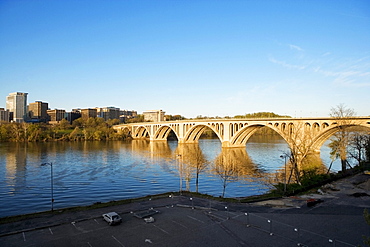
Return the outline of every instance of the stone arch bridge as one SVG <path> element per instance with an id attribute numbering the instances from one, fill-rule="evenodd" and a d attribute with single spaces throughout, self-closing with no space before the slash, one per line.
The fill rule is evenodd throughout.
<path id="1" fill-rule="evenodd" d="M 157 122 L 149 122 L 115 125 L 113 128 L 117 131 L 123 131 L 134 139 L 148 139 L 151 141 L 166 141 L 170 132 L 173 131 L 177 138 L 179 143 L 197 143 L 202 133 L 208 128 L 215 132 L 215 133 L 222 143 L 222 147 L 244 147 L 251 136 L 260 128 L 267 127 L 278 133 L 287 143 L 291 148 L 298 143 L 305 144 L 309 143 L 311 150 L 315 152 L 320 152 L 320 148 L 327 139 L 336 132 L 344 128 L 361 128 L 370 132 L 370 117 L 353 117 L 349 118 L 277 118 L 255 119 L 217 119 L 185 120 Z"/>

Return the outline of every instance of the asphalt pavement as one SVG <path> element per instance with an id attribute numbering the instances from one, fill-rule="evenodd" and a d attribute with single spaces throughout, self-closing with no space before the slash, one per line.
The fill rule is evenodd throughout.
<path id="1" fill-rule="evenodd" d="M 322 187 L 317 193 L 296 197 L 291 197 L 252 203 L 230 203 L 189 196 L 176 196 L 156 198 L 134 202 L 129 204 L 76 212 L 60 213 L 46 213 L 36 217 L 0 225 L 0 246 L 119 246 L 254 246 L 363 246 L 363 236 L 370 236 L 370 226 L 366 224 L 363 215 L 363 211 L 370 208 L 370 175 L 359 174 L 352 177 L 341 180 Z M 119 213 L 124 221 L 120 225 L 110 226 L 102 219 L 101 214 L 112 211 Z M 315 206 L 309 207 L 306 202 L 311 199 L 320 200 Z M 147 223 L 144 218 L 153 217 L 154 221 Z M 148 210 L 155 214 L 147 214 Z"/>

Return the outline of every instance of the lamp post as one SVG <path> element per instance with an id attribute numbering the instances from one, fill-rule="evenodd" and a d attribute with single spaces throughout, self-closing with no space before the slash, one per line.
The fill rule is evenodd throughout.
<path id="1" fill-rule="evenodd" d="M 285 154 L 283 155 L 281 155 L 280 158 L 284 158 L 284 196 L 286 193 L 287 182 L 286 179 L 286 161 L 287 155 Z"/>
<path id="2" fill-rule="evenodd" d="M 51 174 L 51 210 L 53 213 L 53 204 L 54 200 L 53 193 L 53 164 L 50 162 L 51 163 L 47 162 L 46 163 L 42 163 L 41 166 L 45 166 L 49 165 L 50 166 Z"/>

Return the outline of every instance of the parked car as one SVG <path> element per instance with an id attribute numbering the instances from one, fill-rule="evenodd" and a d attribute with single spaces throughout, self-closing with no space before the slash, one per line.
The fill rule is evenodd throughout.
<path id="1" fill-rule="evenodd" d="M 120 224 L 122 222 L 122 218 L 115 212 L 111 212 L 107 213 L 102 215 L 102 216 L 105 221 L 108 222 L 109 225 Z"/>

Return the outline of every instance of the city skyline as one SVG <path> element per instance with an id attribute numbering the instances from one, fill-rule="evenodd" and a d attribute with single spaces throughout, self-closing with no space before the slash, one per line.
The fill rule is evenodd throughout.
<path id="1" fill-rule="evenodd" d="M 12 92 L 28 92 L 28 102 L 47 101 L 50 109 L 65 109 L 113 106 L 142 112 L 153 109 L 163 109 L 168 114 L 193 118 L 199 115 L 213 117 L 233 116 L 257 112 L 268 112 L 295 117 L 328 117 L 331 108 L 341 104 L 353 109 L 359 117 L 370 115 L 367 97 L 370 91 L 370 8 L 369 1 L 159 1 L 103 1 L 99 0 L 83 1 L 6 1 L 0 1 L 0 36 L 0 56 L 1 107 L 5 107 L 5 97 Z"/>

